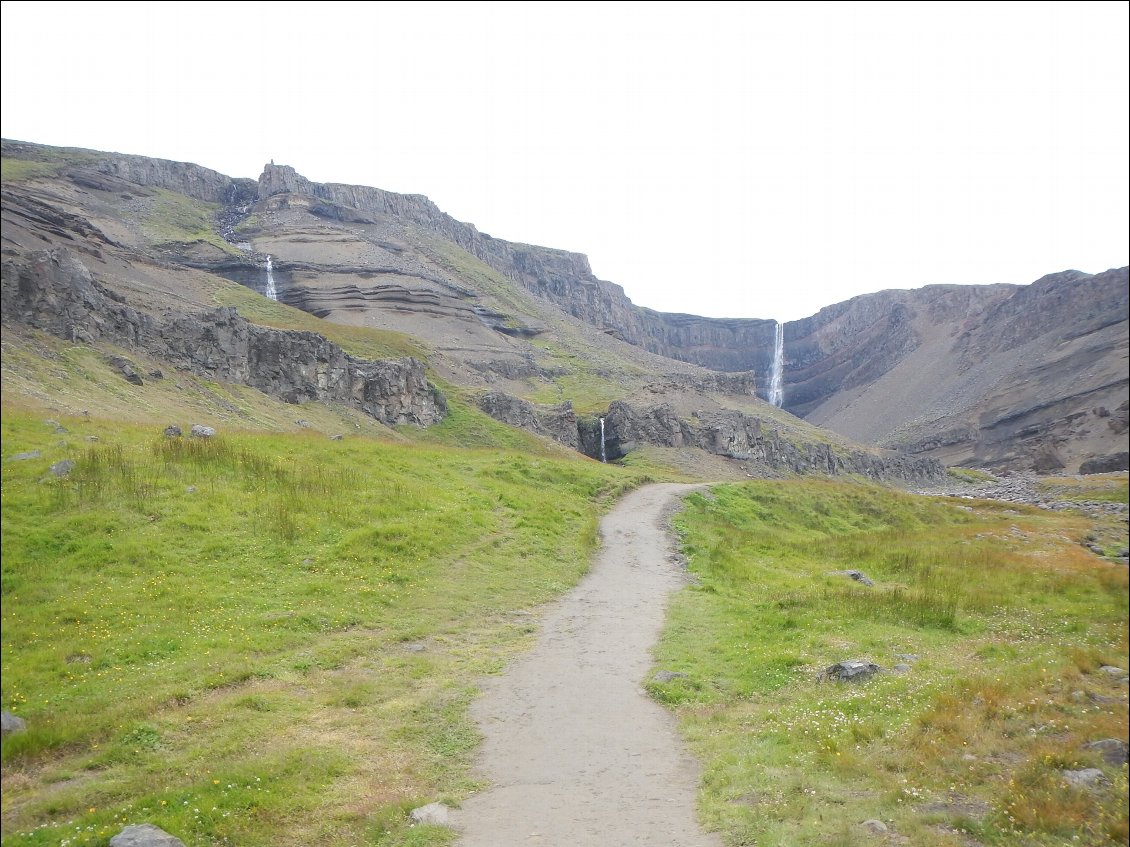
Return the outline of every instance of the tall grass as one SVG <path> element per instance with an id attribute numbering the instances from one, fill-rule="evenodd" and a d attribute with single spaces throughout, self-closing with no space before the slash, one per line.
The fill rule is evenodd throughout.
<path id="1" fill-rule="evenodd" d="M 920 846 L 1124 844 L 1127 830 L 1126 769 L 1107 765 L 1083 744 L 1106 737 L 1126 738 L 1126 686 L 1099 669 L 1104 665 L 1127 667 L 1127 571 L 1093 555 L 1079 544 L 1094 524 L 1078 516 L 994 504 L 921 498 L 864 485 L 816 480 L 719 486 L 708 495 L 693 495 L 676 524 L 697 585 L 676 596 L 656 659 L 658 666 L 687 676 L 648 685 L 652 695 L 675 710 L 704 767 L 701 814 L 731 844 L 864 845 L 877 839 L 859 824 L 872 818 L 884 821 L 892 837 Z M 836 661 L 869 658 L 884 670 L 864 684 L 824 681 L 820 673 Z M 1101 767 L 1106 781 L 1086 790 L 1069 785 L 1063 772 L 1084 767 Z M 876 583 L 867 588 L 843 574 L 861 570 Z"/>
<path id="2" fill-rule="evenodd" d="M 600 511 L 640 475 L 584 459 L 495 449 L 471 450 L 352 437 L 336 442 L 315 434 L 224 433 L 211 439 L 164 439 L 159 429 L 66 418 L 62 437 L 36 417 L 5 408 L 3 423 L 3 626 L 0 695 L 4 707 L 27 720 L 28 730 L 4 738 L 3 844 L 102 844 L 125 823 L 149 820 L 193 844 L 442 844 L 449 836 L 408 827 L 407 810 L 432 800 L 458 801 L 473 785 L 468 764 L 477 739 L 466 713 L 477 677 L 499 667 L 529 640 L 533 627 L 525 611 L 572 585 L 586 569 Z M 68 476 L 54 477 L 48 467 L 63 458 L 76 462 Z M 11 455 L 36 449 L 40 458 L 10 462 Z"/>

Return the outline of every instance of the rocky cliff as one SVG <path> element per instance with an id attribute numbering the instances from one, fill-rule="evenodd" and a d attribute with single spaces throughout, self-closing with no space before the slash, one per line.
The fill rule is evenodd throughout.
<path id="1" fill-rule="evenodd" d="M 443 419 L 445 398 L 426 381 L 423 364 L 414 358 L 385 361 L 362 361 L 350 356 L 316 333 L 277 330 L 251 324 L 230 307 L 193 315 L 169 311 L 160 319 L 125 304 L 122 297 L 101 286 L 75 255 L 59 248 L 4 260 L 0 274 L 0 298 L 4 323 L 34 327 L 71 341 L 89 344 L 107 342 L 128 349 L 139 349 L 180 369 L 216 380 L 247 385 L 290 403 L 314 401 L 346 403 L 387 424 L 429 425 Z"/>

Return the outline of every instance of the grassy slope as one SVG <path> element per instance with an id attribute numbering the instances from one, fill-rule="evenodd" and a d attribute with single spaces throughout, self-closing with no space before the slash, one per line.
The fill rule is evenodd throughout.
<path id="1" fill-rule="evenodd" d="M 534 625 L 523 611 L 572 585 L 586 567 L 599 511 L 639 475 L 589 461 L 501 449 L 490 433 L 511 440 L 509 431 L 463 407 L 452 417 L 452 438 L 474 430 L 487 450 L 353 438 L 337 442 L 312 433 L 224 432 L 214 441 L 165 441 L 154 428 L 81 418 L 60 420 L 67 433 L 58 433 L 37 414 L 6 406 L 3 423 L 3 706 L 28 719 L 29 730 L 4 739 L 4 844 L 101 844 L 125 822 L 152 821 L 192 843 L 422 844 L 446 841 L 446 831 L 406 828 L 405 810 L 436 799 L 455 800 L 470 787 L 467 764 L 477 738 L 464 713 L 479 675 L 499 669 L 508 655 L 525 644 Z M 68 478 L 54 479 L 47 468 L 64 457 L 78 461 Z M 37 459 L 11 461 L 13 454 L 41 450 Z"/>
<path id="2" fill-rule="evenodd" d="M 996 504 L 932 500 L 844 482 L 799 481 L 718 487 L 711 496 L 693 496 L 677 524 L 699 585 L 676 597 L 657 657 L 659 667 L 688 674 L 669 683 L 651 683 L 652 695 L 671 705 L 705 766 L 701 812 L 730 844 L 863 845 L 877 841 L 858 824 L 877 818 L 916 845 L 1125 844 L 1127 835 L 1126 768 L 1110 768 L 1082 743 L 1110 737 L 1126 738 L 1125 686 L 1097 669 L 1105 663 L 1127 668 L 1127 573 L 1125 567 L 1100 560 L 1078 544 L 1092 524 L 1080 517 Z M 860 685 L 817 681 L 818 672 L 839 660 L 870 658 L 888 671 Z M 1067 787 L 1062 768 L 1102 767 L 1109 783 L 1092 791 Z M 877 583 L 868 589 L 832 571 L 861 569 Z M 912 666 L 905 674 L 890 671 L 900 660 Z"/>

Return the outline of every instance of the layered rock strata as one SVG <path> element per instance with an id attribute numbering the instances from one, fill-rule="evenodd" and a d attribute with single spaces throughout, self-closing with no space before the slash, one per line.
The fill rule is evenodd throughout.
<path id="1" fill-rule="evenodd" d="M 89 344 L 105 342 L 143 351 L 180 369 L 211 379 L 246 385 L 290 403 L 339 402 L 358 408 L 383 423 L 427 426 L 442 420 L 447 406 L 441 393 L 427 382 L 423 363 L 411 357 L 382 361 L 357 360 L 320 335 L 308 332 L 276 330 L 249 323 L 230 307 L 192 315 L 169 311 L 160 319 L 124 304 L 120 296 L 98 284 L 87 268 L 67 250 L 55 249 L 4 261 L 2 268 L 2 314 L 4 323 L 30 326 L 69 340 Z"/>

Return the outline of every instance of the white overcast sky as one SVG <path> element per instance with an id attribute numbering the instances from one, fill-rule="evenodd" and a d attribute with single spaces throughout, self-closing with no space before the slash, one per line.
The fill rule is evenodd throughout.
<path id="1" fill-rule="evenodd" d="M 232 176 L 257 177 L 266 161 L 291 165 L 314 181 L 355 183 L 430 196 L 443 210 L 497 237 L 585 252 L 598 276 L 621 284 L 638 305 L 713 316 L 795 319 L 859 293 L 937 283 L 1024 283 L 1068 267 L 1095 273 L 1128 262 L 1128 30 L 1128 2 L 1008 3 L 194 3 L 2 2 L 2 135 L 7 138 L 196 162 Z"/>

